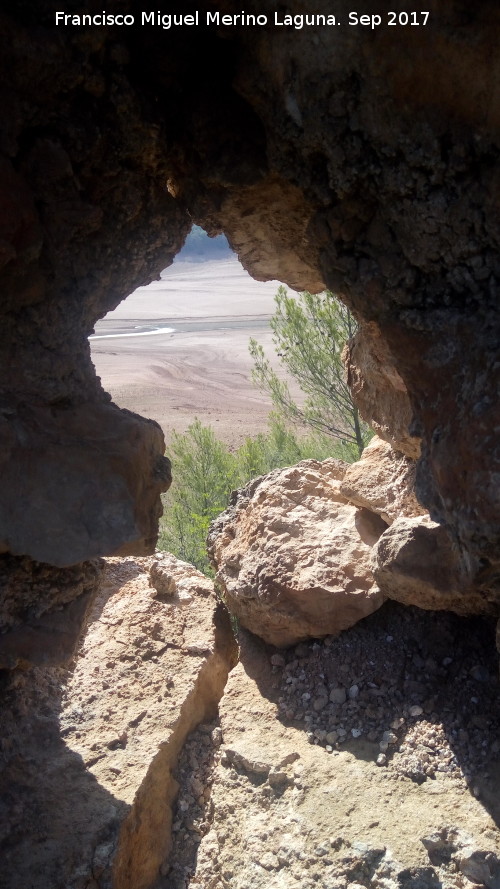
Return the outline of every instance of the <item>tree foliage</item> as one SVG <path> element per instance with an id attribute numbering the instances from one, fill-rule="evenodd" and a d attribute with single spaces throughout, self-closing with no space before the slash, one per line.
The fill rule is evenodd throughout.
<path id="1" fill-rule="evenodd" d="M 275 407 L 285 417 L 339 440 L 344 449 L 344 458 L 351 452 L 351 459 L 358 458 L 372 434 L 368 426 L 361 419 L 346 382 L 341 356 L 346 341 L 356 332 L 356 322 L 349 310 L 329 291 L 321 294 L 301 293 L 297 299 L 288 295 L 285 287 L 280 287 L 275 298 L 276 310 L 270 322 L 277 353 L 285 370 L 297 382 L 305 397 L 301 404 L 292 396 L 288 383 L 275 372 L 265 354 L 263 347 L 254 339 L 250 339 L 250 353 L 254 361 L 253 379 L 262 390 L 269 394 Z"/>
<path id="2" fill-rule="evenodd" d="M 212 428 L 203 426 L 197 418 L 184 434 L 173 433 L 170 451 L 172 460 L 174 481 L 164 503 L 165 511 L 160 530 L 160 546 L 205 572 L 209 569 L 205 546 L 205 542 L 210 522 L 226 507 L 230 493 L 237 486 L 238 476 L 234 459 L 222 442 L 217 439 Z"/>
<path id="3" fill-rule="evenodd" d="M 282 419 L 274 417 L 270 422 L 269 432 L 246 440 L 234 454 L 216 437 L 212 428 L 203 426 L 197 418 L 183 435 L 174 432 L 169 450 L 172 461 L 174 482 L 164 500 L 164 514 L 160 526 L 159 547 L 170 552 L 208 574 L 212 573 L 206 552 L 205 543 L 210 521 L 226 508 L 232 491 L 257 476 L 276 468 L 292 465 L 306 458 L 324 459 L 329 456 L 341 456 L 331 438 L 317 434 L 299 438 L 285 427 Z"/>

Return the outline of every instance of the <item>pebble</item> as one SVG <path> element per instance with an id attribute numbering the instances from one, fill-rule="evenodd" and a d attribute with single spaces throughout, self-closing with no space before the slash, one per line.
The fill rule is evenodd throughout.
<path id="1" fill-rule="evenodd" d="M 328 704 L 328 698 L 324 697 L 319 697 L 314 699 L 312 706 L 315 711 L 320 711 L 324 709 Z"/>
<path id="2" fill-rule="evenodd" d="M 422 707 L 418 705 L 413 705 L 409 708 L 408 712 L 411 717 L 416 717 L 422 715 L 424 711 Z"/>
<path id="3" fill-rule="evenodd" d="M 271 665 L 279 667 L 285 667 L 286 663 L 286 660 L 284 656 L 276 653 L 271 656 L 270 661 Z"/>
<path id="4" fill-rule="evenodd" d="M 479 682 L 490 682 L 490 675 L 488 670 L 484 666 L 480 665 L 476 665 L 470 670 L 470 674 L 472 678 Z"/>
<path id="5" fill-rule="evenodd" d="M 331 691 L 329 697 L 330 702 L 337 704 L 345 704 L 347 697 L 346 689 L 341 687 L 342 688 L 336 688 Z"/>
<path id="6" fill-rule="evenodd" d="M 275 870 L 279 869 L 280 865 L 278 858 L 274 853 L 268 851 L 256 862 L 267 870 Z"/>

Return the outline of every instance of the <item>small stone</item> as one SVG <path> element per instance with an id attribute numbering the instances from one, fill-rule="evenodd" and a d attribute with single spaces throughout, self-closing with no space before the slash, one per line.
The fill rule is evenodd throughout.
<path id="1" fill-rule="evenodd" d="M 121 734 L 111 739 L 107 744 L 108 749 L 113 750 L 120 748 L 124 748 L 127 742 L 128 736 L 126 731 L 123 731 Z"/>
<path id="2" fill-rule="evenodd" d="M 350 700 L 354 700 L 358 697 L 359 693 L 359 686 L 355 684 L 349 688 L 348 692 L 348 696 Z"/>
<path id="3" fill-rule="evenodd" d="M 489 672 L 484 666 L 480 665 L 475 665 L 470 671 L 471 677 L 477 681 L 482 682 L 489 682 L 490 678 Z"/>
<path id="4" fill-rule="evenodd" d="M 335 731 L 331 731 L 326 734 L 326 738 L 325 739 L 328 745 L 333 745 L 337 742 L 338 738 L 338 733 Z"/>
<path id="5" fill-rule="evenodd" d="M 280 866 L 278 858 L 274 853 L 268 851 L 260 858 L 257 863 L 267 870 L 277 870 Z"/>
<path id="6" fill-rule="evenodd" d="M 336 688 L 331 691 L 329 697 L 330 702 L 337 704 L 341 704 L 345 703 L 347 696 L 346 689 L 341 687 L 342 688 Z"/>
<path id="7" fill-rule="evenodd" d="M 379 744 L 379 748 L 381 752 L 385 753 L 390 745 L 395 743 L 397 741 L 397 737 L 391 732 L 385 731 Z"/>
<path id="8" fill-rule="evenodd" d="M 286 663 L 286 660 L 284 656 L 276 653 L 271 656 L 270 661 L 271 665 L 278 667 L 285 667 Z"/>
<path id="9" fill-rule="evenodd" d="M 460 854 L 458 866 L 462 874 L 471 882 L 483 885 L 490 889 L 497 889 L 500 885 L 500 862 L 498 858 L 494 853 L 471 848 L 462 850 Z"/>
<path id="10" fill-rule="evenodd" d="M 358 728 L 353 728 L 351 731 L 351 736 L 352 734 L 353 738 L 359 738 L 362 734 L 362 730 Z"/>
<path id="11" fill-rule="evenodd" d="M 328 698 L 324 697 L 315 698 L 312 704 L 314 711 L 318 712 L 322 710 L 327 706 L 328 702 Z"/>
<path id="12" fill-rule="evenodd" d="M 385 766 L 387 763 L 387 758 L 385 754 L 381 753 L 377 756 L 376 763 L 379 766 Z"/>
<path id="13" fill-rule="evenodd" d="M 222 733 L 222 729 L 219 727 L 215 727 L 211 733 L 212 742 L 217 746 L 220 746 L 222 742 L 223 738 Z"/>
<path id="14" fill-rule="evenodd" d="M 422 707 L 418 705 L 412 705 L 411 707 L 410 705 L 408 712 L 411 717 L 416 717 L 422 715 L 424 711 Z"/>
<path id="15" fill-rule="evenodd" d="M 288 782 L 288 777 L 286 773 L 282 771 L 278 770 L 275 771 L 271 770 L 268 777 L 269 784 L 273 787 L 277 788 L 284 787 Z"/>

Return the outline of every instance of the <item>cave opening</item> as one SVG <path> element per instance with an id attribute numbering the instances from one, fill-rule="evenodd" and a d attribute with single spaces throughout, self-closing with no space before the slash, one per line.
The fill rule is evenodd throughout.
<path id="1" fill-rule="evenodd" d="M 265 430 L 272 405 L 251 381 L 252 360 L 248 349 L 249 337 L 257 337 L 273 356 L 273 364 L 280 365 L 274 354 L 269 320 L 275 309 L 274 300 L 280 281 L 257 282 L 246 272 L 223 234 L 210 239 L 200 227 L 194 225 L 184 246 L 169 267 L 161 272 L 158 280 L 136 290 L 96 324 L 95 331 L 89 338 L 94 365 L 103 385 L 118 406 L 157 421 L 162 428 L 168 445 L 172 429 L 181 433 L 197 418 L 204 424 L 217 424 L 217 434 L 232 448 L 242 444 L 246 437 Z"/>

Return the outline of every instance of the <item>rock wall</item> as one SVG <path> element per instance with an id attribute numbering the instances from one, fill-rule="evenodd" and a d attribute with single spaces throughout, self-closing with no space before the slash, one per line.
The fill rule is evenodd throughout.
<path id="1" fill-rule="evenodd" d="M 494 587 L 499 553 L 497 392 L 499 380 L 498 217 L 498 55 L 500 12 L 494 0 L 471 6 L 459 0 L 431 4 L 427 26 L 372 29 L 347 25 L 348 0 L 335 4 L 341 27 L 309 27 L 89 28 L 55 27 L 52 2 L 7 2 L 2 5 L 0 80 L 4 123 L 0 143 L 1 330 L 0 469 L 5 480 L 0 507 L 0 546 L 3 551 L 63 566 L 111 552 L 147 552 L 153 547 L 160 492 L 169 483 L 160 430 L 111 406 L 93 371 L 86 339 L 96 321 L 137 285 L 147 282 L 173 259 L 193 219 L 213 233 L 224 229 L 247 269 L 258 278 L 278 277 L 295 287 L 317 289 L 326 285 L 340 294 L 364 323 L 375 325 L 382 353 L 390 356 L 390 375 L 406 387 L 412 439 L 423 440 L 416 492 L 435 520 L 446 525 L 459 550 L 462 571 L 485 590 Z M 135 0 L 109 2 L 108 11 L 141 11 Z M 290 1 L 290 13 L 318 12 L 311 0 Z M 274 15 L 274 2 L 249 2 L 245 10 Z M 393 441 L 401 436 L 378 411 L 377 426 Z M 235 13 L 229 0 L 209 7 Z"/>
<path id="2" fill-rule="evenodd" d="M 70 670 L 46 662 L 12 671 L 1 685 L 2 739 L 0 750 L 0 852 L 2 860 L 2 885 L 11 889 L 70 889 L 150 889 L 156 882 L 171 845 L 172 804 L 178 788 L 173 773 L 186 736 L 201 722 L 214 718 L 231 667 L 236 662 L 236 647 L 227 615 L 214 595 L 212 583 L 192 567 L 166 554 L 157 559 L 110 558 L 104 568 L 84 639 Z"/>

